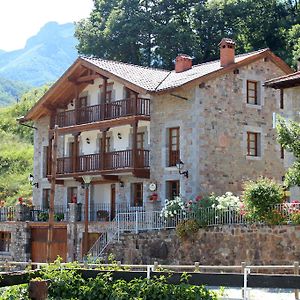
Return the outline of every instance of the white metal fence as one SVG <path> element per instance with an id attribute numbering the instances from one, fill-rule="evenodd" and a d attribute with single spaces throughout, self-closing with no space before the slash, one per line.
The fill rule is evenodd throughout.
<path id="1" fill-rule="evenodd" d="M 247 218 L 247 216 L 243 210 L 231 207 L 226 208 L 228 209 L 208 208 L 201 209 L 196 212 L 182 211 L 173 214 L 173 217 L 166 218 L 160 211 L 151 211 L 147 212 L 143 211 L 128 212 L 121 212 L 117 213 L 116 217 L 110 224 L 106 232 L 101 235 L 89 252 L 93 257 L 97 257 L 101 256 L 111 241 L 116 238 L 119 240 L 120 234 L 127 232 L 132 232 L 137 233 L 141 231 L 168 229 L 176 228 L 179 223 L 185 220 L 196 220 L 200 226 L 217 226 L 224 225 L 245 224 L 254 223 L 265 224 L 262 220 L 257 221 Z M 300 217 L 300 203 L 286 203 L 270 207 L 269 212 L 273 212 L 278 219 L 278 222 L 282 221 L 288 224 L 293 221 L 293 215 L 299 213 Z"/>

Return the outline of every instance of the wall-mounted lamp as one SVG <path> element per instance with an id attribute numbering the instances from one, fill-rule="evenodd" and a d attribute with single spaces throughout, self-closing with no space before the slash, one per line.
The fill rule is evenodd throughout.
<path id="1" fill-rule="evenodd" d="M 188 170 L 182 171 L 181 172 L 183 165 L 184 167 L 184 163 L 179 159 L 177 163 L 176 162 L 176 166 L 178 170 L 180 175 L 184 175 L 184 177 L 188 178 Z"/>
<path id="2" fill-rule="evenodd" d="M 38 182 L 34 182 L 34 176 L 31 174 L 30 173 L 28 179 L 31 185 L 37 187 L 35 188 L 39 188 L 39 183 Z"/>
<path id="3" fill-rule="evenodd" d="M 118 139 L 122 139 L 122 135 L 120 132 L 118 133 L 117 134 Z"/>
<path id="4" fill-rule="evenodd" d="M 90 140 L 91 139 L 87 138 L 86 139 L 87 144 L 90 144 Z"/>
<path id="5" fill-rule="evenodd" d="M 124 183 L 125 182 L 121 181 L 120 180 L 119 185 L 122 189 L 124 187 Z"/>

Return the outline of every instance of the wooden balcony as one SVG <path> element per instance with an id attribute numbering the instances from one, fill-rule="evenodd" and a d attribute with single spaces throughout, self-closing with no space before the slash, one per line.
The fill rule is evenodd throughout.
<path id="1" fill-rule="evenodd" d="M 125 99 L 102 104 L 84 107 L 77 109 L 62 112 L 58 113 L 52 121 L 51 128 L 53 128 L 55 124 L 62 128 L 75 125 L 86 124 L 106 120 L 110 120 L 119 118 L 123 117 L 134 116 L 150 116 L 150 99 L 137 98 L 135 99 Z"/>
<path id="2" fill-rule="evenodd" d="M 58 158 L 57 163 L 57 175 L 80 174 L 97 173 L 101 174 L 110 173 L 113 171 L 120 172 L 124 171 L 145 170 L 149 170 L 149 157 L 150 151 L 146 150 L 136 149 L 135 154 L 133 150 L 126 150 L 110 152 L 104 153 L 102 158 L 100 153 L 95 154 L 83 155 L 76 158 L 72 157 L 68 157 Z"/>

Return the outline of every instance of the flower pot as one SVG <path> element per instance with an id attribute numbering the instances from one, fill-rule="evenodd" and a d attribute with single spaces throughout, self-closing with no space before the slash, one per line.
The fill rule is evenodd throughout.
<path id="1" fill-rule="evenodd" d="M 29 295 L 30 299 L 37 300 L 43 300 L 47 299 L 48 295 L 48 281 L 46 280 L 35 280 L 37 281 L 32 280 L 29 284 Z"/>

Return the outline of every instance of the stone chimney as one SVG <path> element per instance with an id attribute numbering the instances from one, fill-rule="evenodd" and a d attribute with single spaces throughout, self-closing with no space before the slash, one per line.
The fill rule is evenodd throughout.
<path id="1" fill-rule="evenodd" d="M 176 57 L 175 66 L 175 72 L 178 73 L 188 70 L 192 68 L 192 58 L 189 56 L 185 54 L 180 54 Z"/>
<path id="2" fill-rule="evenodd" d="M 231 64 L 235 62 L 235 42 L 231 39 L 227 38 L 223 38 L 219 44 L 220 50 L 220 63 L 221 67 L 224 67 Z"/>

